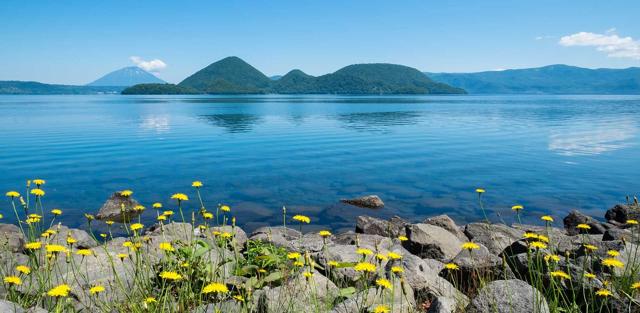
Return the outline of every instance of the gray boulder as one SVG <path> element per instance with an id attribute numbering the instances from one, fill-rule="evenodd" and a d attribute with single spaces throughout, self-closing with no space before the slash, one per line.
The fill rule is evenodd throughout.
<path id="1" fill-rule="evenodd" d="M 468 241 L 467 237 L 464 233 L 448 215 L 439 215 L 425 219 L 422 223 L 432 225 L 438 226 L 445 229 L 453 234 L 462 241 Z"/>
<path id="2" fill-rule="evenodd" d="M 393 244 L 393 240 L 387 237 L 382 236 L 378 235 L 364 234 L 358 234 L 350 231 L 348 232 L 342 233 L 334 236 L 333 240 L 336 244 L 345 245 L 355 245 L 361 247 L 367 248 L 373 250 L 389 250 Z"/>
<path id="3" fill-rule="evenodd" d="M 368 216 L 358 216 L 356 220 L 356 233 L 370 234 L 383 236 L 395 238 L 401 235 L 405 235 L 405 226 L 409 224 L 408 222 L 401 218 L 397 216 L 392 217 L 389 221 L 384 220 Z"/>
<path id="4" fill-rule="evenodd" d="M 260 227 L 250 234 L 249 239 L 252 240 L 258 240 L 271 243 L 277 246 L 292 250 L 295 248 L 293 242 L 300 239 L 302 235 L 299 231 L 288 227 L 277 226 L 279 227 Z"/>
<path id="5" fill-rule="evenodd" d="M 115 192 L 110 197 L 101 207 L 96 215 L 97 219 L 106 221 L 110 220 L 119 223 L 129 222 L 133 218 L 138 217 L 141 213 L 141 211 L 134 211 L 133 208 L 140 204 L 130 196 L 122 196 L 119 192 Z"/>
<path id="6" fill-rule="evenodd" d="M 621 224 L 625 224 L 627 220 L 631 219 L 636 220 L 640 220 L 640 208 L 635 207 L 622 204 L 618 204 L 613 207 L 607 210 L 605 214 L 605 219 L 611 222 L 615 221 L 616 222 Z"/>
<path id="7" fill-rule="evenodd" d="M 353 205 L 358 207 L 375 209 L 384 207 L 384 203 L 381 198 L 376 195 L 367 195 L 369 196 L 364 196 L 356 198 L 350 199 L 341 199 L 340 201 L 347 204 Z"/>
<path id="8" fill-rule="evenodd" d="M 4 300 L 0 300 L 0 312 L 13 313 L 21 313 L 25 312 L 25 311 L 22 307 L 15 303 L 8 301 Z"/>
<path id="9" fill-rule="evenodd" d="M 622 240 L 630 241 L 632 238 L 632 233 L 631 231 L 627 229 L 612 228 L 607 230 L 606 230 L 602 238 L 603 241 Z"/>
<path id="10" fill-rule="evenodd" d="M 67 245 L 67 238 L 71 237 L 77 241 L 74 243 L 74 247 L 79 248 L 92 248 L 97 246 L 99 244 L 86 231 L 78 229 L 71 229 L 65 226 L 61 225 L 57 225 L 52 228 L 58 232 L 54 235 L 53 235 L 51 239 L 51 243 L 63 245 Z"/>
<path id="11" fill-rule="evenodd" d="M 273 313 L 290 312 L 327 312 L 332 306 L 334 300 L 339 296 L 339 288 L 331 281 L 315 270 L 312 277 L 308 279 L 300 273 L 283 285 L 273 288 L 266 287 L 255 292 L 253 300 L 257 305 L 257 312 Z"/>
<path id="12" fill-rule="evenodd" d="M 238 249 L 242 249 L 246 243 L 248 239 L 247 235 L 243 229 L 239 227 L 233 227 L 228 225 L 226 226 L 210 227 L 206 232 L 205 237 L 210 238 L 208 239 L 213 239 L 213 232 L 225 233 L 225 232 L 233 234 L 233 243 Z"/>
<path id="13" fill-rule="evenodd" d="M 445 229 L 438 226 L 426 224 L 415 224 L 406 227 L 408 240 L 407 243 L 407 247 L 410 252 L 422 258 L 429 258 L 446 261 L 451 259 L 457 255 L 461 250 L 462 241 Z"/>
<path id="14" fill-rule="evenodd" d="M 501 313 L 524 312 L 548 313 L 549 309 L 548 305 L 542 294 L 524 281 L 513 279 L 511 280 L 499 280 L 491 282 L 481 289 L 477 296 L 471 302 L 465 311 L 468 313 L 481 313 L 490 312 Z"/>
<path id="15" fill-rule="evenodd" d="M 488 249 L 483 245 L 479 243 L 480 249 L 470 251 L 464 250 L 459 253 L 451 262 L 459 266 L 459 270 L 451 271 L 444 269 L 441 271 L 440 275 L 463 283 L 459 285 L 463 292 L 468 293 L 478 289 L 484 283 L 494 280 L 515 278 L 515 276 L 507 264 L 504 264 L 501 258 L 495 255 L 490 253 Z"/>
<path id="16" fill-rule="evenodd" d="M 590 229 L 585 232 L 591 234 L 602 234 L 607 230 L 602 224 L 591 217 L 583 214 L 577 210 L 572 210 L 563 220 L 564 226 L 568 234 L 572 236 L 575 235 L 580 234 L 580 230 L 576 228 L 578 224 L 586 224 L 590 226 Z"/>
<path id="17" fill-rule="evenodd" d="M 24 246 L 25 242 L 24 236 L 18 226 L 11 224 L 0 224 L 0 248 L 3 250 L 8 250 L 13 252 L 17 252 L 22 251 Z"/>
<path id="18" fill-rule="evenodd" d="M 410 287 L 395 280 L 392 290 L 388 290 L 379 288 L 372 288 L 356 293 L 344 301 L 335 305 L 331 313 L 353 313 L 363 312 L 374 312 L 375 308 L 380 305 L 385 305 L 395 313 L 405 313 L 416 312 L 416 304 L 413 292 Z"/>
<path id="19" fill-rule="evenodd" d="M 497 255 L 501 253 L 504 249 L 508 247 L 515 241 L 520 239 L 524 233 L 522 230 L 515 229 L 503 224 L 472 223 L 471 223 L 466 226 L 464 231 L 468 238 L 474 242 L 479 243 L 487 247 L 490 252 Z"/>

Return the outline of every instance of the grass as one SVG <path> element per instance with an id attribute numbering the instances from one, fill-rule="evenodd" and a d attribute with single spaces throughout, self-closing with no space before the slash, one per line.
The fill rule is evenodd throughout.
<path id="1" fill-rule="evenodd" d="M 26 243 L 19 253 L 11 253 L 0 268 L 7 300 L 25 307 L 39 306 L 53 312 L 189 312 L 207 306 L 214 311 L 261 312 L 268 306 L 271 312 L 329 312 L 339 304 L 359 312 L 415 312 L 427 309 L 428 305 L 411 303 L 407 292 L 401 253 L 384 251 L 375 247 L 356 246 L 357 262 L 342 262 L 327 259 L 327 243 L 332 234 L 326 230 L 319 233 L 323 243 L 321 252 L 291 251 L 267 241 L 249 240 L 245 243 L 240 242 L 239 229 L 230 207 L 221 204 L 210 210 L 205 205 L 201 193 L 202 182 L 193 182 L 195 198 L 201 208 L 196 212 L 184 211 L 183 204 L 191 199 L 185 194 L 173 194 L 170 210 L 157 203 L 152 206 L 156 211 L 157 225 L 150 229 L 141 223 L 140 217 L 120 225 L 106 221 L 96 221 L 93 215 L 85 214 L 92 242 L 91 247 L 81 247 L 76 237 L 61 238 L 60 210 L 47 210 L 43 204 L 45 180 L 34 180 L 27 183 L 24 196 L 14 190 L 6 193 Z M 598 251 L 599 247 L 590 247 L 590 239 L 583 225 L 579 249 L 566 253 L 560 253 L 558 242 L 550 230 L 553 222 L 549 216 L 543 222 L 545 231 L 525 234 L 522 242 L 526 247 L 526 272 L 515 271 L 517 276 L 543 293 L 551 312 L 611 312 L 636 309 L 639 271 L 636 260 L 638 245 L 625 245 L 632 249 Z M 513 256 L 503 255 L 500 271 L 473 270 L 463 279 L 456 264 L 449 263 L 441 275 L 472 297 L 491 280 L 509 278 L 510 269 L 515 268 Z M 284 207 L 282 213 L 283 227 L 302 228 L 312 220 L 299 214 L 290 217 Z M 465 243 L 463 252 L 474 258 L 479 247 L 474 243 Z M 638 225 L 630 219 L 628 226 L 635 242 Z M 126 239 L 112 236 L 116 227 L 128 233 Z M 349 269 L 356 273 L 355 279 L 348 279 L 339 273 Z M 121 208 L 123 213 L 147 208 L 137 206 Z M 98 223 L 105 223 L 107 230 L 102 233 L 96 231 Z M 479 203 L 486 220 L 486 214 L 480 190 Z M 121 196 L 131 197 L 132 191 L 120 191 Z M 392 239 L 399 243 L 408 239 L 402 236 Z M 516 212 L 518 221 L 522 207 L 518 206 Z M 319 259 L 325 259 L 325 264 L 315 263 Z M 542 299 L 531 299 L 539 304 Z"/>

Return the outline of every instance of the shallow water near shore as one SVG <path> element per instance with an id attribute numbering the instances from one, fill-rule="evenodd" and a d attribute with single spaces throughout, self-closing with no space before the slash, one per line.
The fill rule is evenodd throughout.
<path id="1" fill-rule="evenodd" d="M 573 207 L 600 218 L 608 207 L 625 200 L 625 194 L 640 194 L 640 96 L 406 96 L 382 97 L 316 96 L 133 96 L 105 95 L 97 96 L 0 96 L 0 191 L 16 190 L 23 193 L 26 179 L 46 178 L 44 205 L 49 209 L 56 207 L 63 209 L 62 221 L 69 226 L 83 226 L 82 212 L 95 212 L 114 190 L 133 189 L 135 198 L 148 207 L 142 219 L 149 225 L 155 216 L 150 203 L 160 201 L 168 208 L 176 206 L 168 199 L 172 193 L 183 192 L 193 198 L 187 203 L 190 210 L 198 207 L 191 181 L 200 179 L 205 185 L 202 191 L 206 206 L 212 209 L 219 203 L 229 204 L 240 225 L 250 229 L 264 225 L 282 224 L 281 206 L 285 205 L 290 213 L 310 215 L 313 226 L 305 229 L 330 228 L 336 230 L 353 228 L 355 215 L 365 214 L 384 217 L 398 215 L 413 221 L 445 212 L 461 223 L 481 219 L 475 188 L 486 188 L 484 199 L 490 219 L 512 222 L 511 205 L 524 204 L 523 220 L 535 222 L 542 213 L 554 215 L 557 222 Z M 339 204 L 338 199 L 376 193 L 387 203 L 381 210 L 366 210 Z M 0 209 L 5 221 L 15 222 L 9 203 L 3 200 Z"/>

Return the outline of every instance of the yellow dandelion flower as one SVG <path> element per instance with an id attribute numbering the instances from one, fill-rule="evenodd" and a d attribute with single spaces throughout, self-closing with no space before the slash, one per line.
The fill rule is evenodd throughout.
<path id="1" fill-rule="evenodd" d="M 633 225 L 637 225 L 638 223 L 638 221 L 634 219 L 628 219 L 626 222 L 626 224 Z"/>
<path id="2" fill-rule="evenodd" d="M 486 192 L 486 190 L 481 188 L 477 188 L 476 191 L 478 194 L 481 194 Z"/>
<path id="3" fill-rule="evenodd" d="M 544 260 L 547 262 L 551 261 L 558 262 L 560 261 L 560 256 L 559 256 L 555 254 L 548 254 L 544 256 Z"/>
<path id="4" fill-rule="evenodd" d="M 154 209 L 158 209 L 162 208 L 162 204 L 158 202 L 154 203 L 153 202 L 152 206 Z"/>
<path id="5" fill-rule="evenodd" d="M 62 214 L 62 210 L 58 209 L 55 209 L 51 210 L 51 213 L 54 215 L 60 215 Z"/>
<path id="6" fill-rule="evenodd" d="M 220 208 L 221 211 L 226 212 L 230 212 L 231 210 L 229 206 L 227 205 L 222 205 Z"/>
<path id="7" fill-rule="evenodd" d="M 372 255 L 373 253 L 373 251 L 369 249 L 363 248 L 358 248 L 356 251 L 357 254 L 364 255 Z"/>
<path id="8" fill-rule="evenodd" d="M 398 253 L 394 252 L 388 252 L 387 255 L 389 259 L 394 260 L 398 260 L 402 258 L 402 255 Z"/>
<path id="9" fill-rule="evenodd" d="M 523 210 L 524 207 L 521 205 L 514 205 L 513 207 L 512 205 L 512 210 L 514 211 L 518 211 Z"/>
<path id="10" fill-rule="evenodd" d="M 45 245 L 46 252 L 53 253 L 66 252 L 67 250 L 67 248 L 61 245 L 53 244 L 49 244 Z"/>
<path id="11" fill-rule="evenodd" d="M 529 243 L 529 245 L 530 248 L 542 249 L 546 249 L 547 247 L 547 246 L 544 242 L 540 241 L 536 241 Z"/>
<path id="12" fill-rule="evenodd" d="M 588 279 L 595 279 L 596 277 L 596 275 L 592 273 L 588 273 L 588 272 L 584 274 L 584 277 Z"/>
<path id="13" fill-rule="evenodd" d="M 51 289 L 47 292 L 47 295 L 53 297 L 67 297 L 71 289 L 69 285 L 65 284 L 61 284 Z"/>
<path id="14" fill-rule="evenodd" d="M 620 252 L 615 250 L 611 250 L 607 251 L 607 253 L 609 256 L 616 257 L 620 255 Z"/>
<path id="15" fill-rule="evenodd" d="M 14 276 L 7 276 L 5 277 L 4 278 L 4 283 L 12 285 L 21 285 L 22 283 L 22 281 L 20 277 Z"/>
<path id="16" fill-rule="evenodd" d="M 393 289 L 392 283 L 388 280 L 383 278 L 380 278 L 376 280 L 376 285 L 377 285 L 386 289 L 391 290 Z"/>
<path id="17" fill-rule="evenodd" d="M 329 231 L 327 230 L 323 230 L 319 232 L 319 235 L 322 237 L 328 237 L 332 235 L 333 234 Z"/>
<path id="18" fill-rule="evenodd" d="M 193 182 L 192 183 L 192 187 L 199 188 L 203 186 L 203 183 L 200 181 L 195 181 Z"/>
<path id="19" fill-rule="evenodd" d="M 174 212 L 170 210 L 166 211 L 164 211 L 163 214 L 165 216 L 169 216 L 169 217 L 175 214 L 174 213 Z"/>
<path id="20" fill-rule="evenodd" d="M 463 243 L 461 247 L 462 249 L 471 251 L 472 250 L 478 249 L 481 247 L 477 244 L 472 242 L 465 242 L 467 243 Z"/>
<path id="21" fill-rule="evenodd" d="M 606 289 L 601 289 L 595 292 L 596 296 L 607 297 L 612 295 L 611 291 L 610 291 Z"/>
<path id="22" fill-rule="evenodd" d="M 183 278 L 182 275 L 178 274 L 177 272 L 167 271 L 162 271 L 159 276 L 164 279 L 169 280 L 180 280 Z"/>
<path id="23" fill-rule="evenodd" d="M 226 285 L 222 283 L 217 282 L 213 282 L 208 284 L 203 288 L 203 289 L 202 293 L 206 294 L 211 293 L 228 293 L 229 291 Z"/>
<path id="24" fill-rule="evenodd" d="M 236 295 L 232 297 L 237 301 L 242 302 L 244 302 L 245 301 L 244 297 L 243 297 L 240 295 Z"/>
<path id="25" fill-rule="evenodd" d="M 529 232 L 525 232 L 523 236 L 524 239 L 539 239 L 539 235 L 534 233 Z"/>
<path id="26" fill-rule="evenodd" d="M 308 272 L 304 272 L 303 275 L 305 277 L 308 279 L 312 277 L 313 277 L 313 273 L 306 271 Z"/>
<path id="27" fill-rule="evenodd" d="M 310 222 L 310 218 L 306 216 L 302 215 L 296 215 L 292 218 L 295 220 L 301 223 L 305 223 L 309 224 Z"/>
<path id="28" fill-rule="evenodd" d="M 127 258 L 128 255 L 126 254 L 119 253 L 121 254 L 117 254 L 117 257 L 122 261 L 126 258 Z"/>
<path id="29" fill-rule="evenodd" d="M 105 290 L 105 287 L 104 287 L 100 285 L 96 285 L 92 287 L 91 286 L 90 291 L 89 289 L 91 295 L 106 291 Z"/>
<path id="30" fill-rule="evenodd" d="M 446 265 L 445 263 L 445 268 L 449 270 L 458 270 L 459 268 L 459 266 L 457 264 L 453 263 L 447 263 Z"/>
<path id="31" fill-rule="evenodd" d="M 300 261 L 296 261 L 292 264 L 295 266 L 300 267 L 304 266 L 304 263 Z"/>
<path id="32" fill-rule="evenodd" d="M 589 225 L 585 224 L 579 224 L 575 227 L 578 229 L 584 230 L 588 230 L 592 228 Z"/>
<path id="33" fill-rule="evenodd" d="M 339 264 L 339 262 L 335 261 L 329 261 L 327 264 L 332 267 L 337 267 Z"/>
<path id="34" fill-rule="evenodd" d="M 144 211 L 146 208 L 144 206 L 140 205 L 137 205 L 133 207 L 133 210 L 139 212 Z"/>
<path id="35" fill-rule="evenodd" d="M 148 297 L 145 299 L 145 303 L 149 304 L 157 302 L 157 300 L 153 297 Z"/>
<path id="36" fill-rule="evenodd" d="M 300 253 L 296 252 L 291 252 L 287 254 L 287 258 L 290 259 L 296 259 L 300 257 L 301 255 Z"/>
<path id="37" fill-rule="evenodd" d="M 41 248 L 42 247 L 42 243 L 40 242 L 30 242 L 26 244 L 25 243 L 25 248 L 29 250 L 37 250 Z"/>
<path id="38" fill-rule="evenodd" d="M 591 251 L 595 251 L 599 248 L 597 246 L 589 244 L 585 244 L 584 246 L 583 244 L 584 248 L 588 251 L 587 252 Z"/>
<path id="39" fill-rule="evenodd" d="M 6 193 L 6 196 L 12 198 L 16 198 L 20 197 L 20 193 L 19 193 L 15 191 L 10 191 Z"/>
<path id="40" fill-rule="evenodd" d="M 403 268 L 399 266 L 392 266 L 391 269 L 392 272 L 395 273 L 400 273 L 404 272 Z"/>
<path id="41" fill-rule="evenodd" d="M 559 270 L 551 272 L 550 271 L 550 275 L 553 277 L 557 277 L 561 279 L 569 279 L 571 278 L 566 272 Z"/>
<path id="42" fill-rule="evenodd" d="M 92 255 L 92 251 L 89 249 L 80 249 L 75 253 L 82 256 L 88 256 Z"/>
<path id="43" fill-rule="evenodd" d="M 91 214 L 87 214 L 85 213 L 84 215 L 86 219 L 90 222 L 94 220 L 95 218 L 95 216 Z"/>
<path id="44" fill-rule="evenodd" d="M 114 221 L 110 220 L 107 220 L 105 223 L 110 226 L 114 224 Z"/>
<path id="45" fill-rule="evenodd" d="M 359 262 L 361 263 L 357 263 L 354 267 L 354 270 L 361 272 L 373 272 L 376 270 L 376 266 L 374 264 L 367 262 Z"/>
<path id="46" fill-rule="evenodd" d="M 136 231 L 141 229 L 144 228 L 144 225 L 140 223 L 135 223 L 130 225 L 130 229 L 133 231 Z"/>
<path id="47" fill-rule="evenodd" d="M 633 283 L 631 286 L 631 289 L 640 289 L 640 282 L 635 282 L 637 283 Z"/>
<path id="48" fill-rule="evenodd" d="M 549 243 L 549 238 L 546 236 L 542 235 L 538 235 L 538 240 L 543 241 L 541 242 Z"/>
<path id="49" fill-rule="evenodd" d="M 133 193 L 133 191 L 126 189 L 128 190 L 123 190 L 119 192 L 120 195 L 124 197 L 128 197 L 132 195 Z"/>
<path id="50" fill-rule="evenodd" d="M 213 214 L 209 212 L 206 212 L 202 214 L 203 218 L 206 219 L 211 219 L 215 216 Z"/>
<path id="51" fill-rule="evenodd" d="M 167 220 L 167 216 L 163 215 L 161 215 L 157 217 L 158 222 L 159 221 L 163 221 Z"/>
<path id="52" fill-rule="evenodd" d="M 624 268 L 624 263 L 621 261 L 614 258 L 607 258 L 603 260 L 602 260 L 601 264 L 605 266 L 610 267 Z"/>
<path id="53" fill-rule="evenodd" d="M 47 182 L 45 180 L 41 179 L 33 179 L 32 182 L 37 186 L 43 185 Z"/>
<path id="54" fill-rule="evenodd" d="M 548 222 L 553 222 L 554 220 L 551 216 L 547 215 L 545 215 L 541 217 L 541 220 Z"/>
<path id="55" fill-rule="evenodd" d="M 29 192 L 37 197 L 41 197 L 45 195 L 45 194 L 44 190 L 37 188 L 35 188 L 33 189 Z"/>
<path id="56" fill-rule="evenodd" d="M 385 305 L 379 305 L 374 308 L 373 313 L 390 313 L 391 311 L 389 307 Z"/>
<path id="57" fill-rule="evenodd" d="M 28 266 L 23 265 L 19 265 L 15 267 L 17 271 L 26 275 L 30 274 L 31 270 Z"/>
<path id="58" fill-rule="evenodd" d="M 406 241 L 409 239 L 405 236 L 401 236 L 403 235 L 399 236 L 398 237 L 398 238 L 401 242 Z"/>
<path id="59" fill-rule="evenodd" d="M 161 242 L 159 245 L 159 249 L 162 250 L 166 251 L 171 252 L 175 251 L 171 243 L 167 242 Z"/>
<path id="60" fill-rule="evenodd" d="M 172 199 L 178 200 L 178 202 L 183 201 L 187 201 L 189 200 L 188 196 L 182 193 L 176 193 L 171 196 L 171 200 Z"/>

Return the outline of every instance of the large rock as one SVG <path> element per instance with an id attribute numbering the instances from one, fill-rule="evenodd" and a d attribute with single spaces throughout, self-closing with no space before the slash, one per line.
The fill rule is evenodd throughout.
<path id="1" fill-rule="evenodd" d="M 401 235 L 405 235 L 405 226 L 409 224 L 408 222 L 401 218 L 397 216 L 392 217 L 389 221 L 384 220 L 368 216 L 358 216 L 356 220 L 356 233 L 360 233 L 377 235 L 391 237 L 395 238 Z"/>
<path id="2" fill-rule="evenodd" d="M 626 223 L 627 220 L 631 219 L 636 220 L 640 220 L 640 208 L 638 208 L 622 204 L 618 204 L 613 207 L 607 210 L 605 214 L 605 219 L 611 222 L 613 221 L 622 224 Z"/>
<path id="3" fill-rule="evenodd" d="M 308 279 L 299 273 L 296 277 L 282 285 L 274 288 L 266 288 L 259 290 L 254 293 L 254 301 L 257 305 L 257 312 L 271 313 L 300 312 L 326 312 L 332 307 L 333 301 L 339 296 L 339 288 L 331 281 L 315 270 L 312 277 Z"/>
<path id="4" fill-rule="evenodd" d="M 586 233 L 593 234 L 602 234 L 607 230 L 602 224 L 591 217 L 583 214 L 577 210 L 572 210 L 563 220 L 565 229 L 569 235 L 576 235 L 582 233 L 578 228 L 577 230 L 577 225 L 582 224 L 586 224 L 590 226 L 590 229 L 586 231 Z"/>
<path id="5" fill-rule="evenodd" d="M 302 234 L 298 231 L 294 229 L 287 227 L 286 228 L 281 226 L 275 227 L 270 227 L 261 227 L 257 229 L 249 235 L 249 240 L 258 240 L 271 243 L 277 246 L 285 248 L 291 250 L 295 249 L 295 245 L 293 242 L 296 240 L 300 240 Z"/>
<path id="6" fill-rule="evenodd" d="M 479 244 L 480 248 L 476 250 L 470 251 L 464 250 L 459 253 L 451 262 L 459 266 L 459 270 L 451 271 L 444 269 L 440 272 L 441 276 L 447 278 L 451 281 L 456 282 L 463 292 L 468 293 L 472 292 L 478 289 L 481 285 L 494 280 L 515 278 L 515 276 L 507 264 L 503 262 L 501 258 L 495 255 L 490 253 L 488 249 L 483 245 Z"/>
<path id="7" fill-rule="evenodd" d="M 213 232 L 228 233 L 233 235 L 232 241 L 236 248 L 242 250 L 248 239 L 247 235 L 243 229 L 237 226 L 233 227 L 234 226 L 225 225 L 227 226 L 223 226 L 211 227 L 206 230 L 206 234 L 204 236 L 210 239 L 213 239 Z"/>
<path id="8" fill-rule="evenodd" d="M 455 235 L 459 239 L 466 242 L 468 239 L 464 233 L 448 215 L 439 215 L 425 219 L 422 223 L 427 224 L 438 226 L 443 228 Z"/>
<path id="9" fill-rule="evenodd" d="M 15 303 L 8 301 L 4 300 L 0 300 L 0 312 L 13 313 L 21 313 L 25 312 L 25 311 L 22 307 Z"/>
<path id="10" fill-rule="evenodd" d="M 392 313 L 408 313 L 416 312 L 416 304 L 413 292 L 410 287 L 395 280 L 393 286 L 392 290 L 383 290 L 380 288 L 371 288 L 358 292 L 342 302 L 335 305 L 331 313 L 355 313 L 363 312 L 374 312 L 375 308 L 381 305 L 385 305 L 390 309 Z M 312 312 L 310 310 L 305 312 Z"/>
<path id="11" fill-rule="evenodd" d="M 476 243 L 480 243 L 488 248 L 491 253 L 497 255 L 503 252 L 503 250 L 511 245 L 515 241 L 521 238 L 524 233 L 522 230 L 515 229 L 503 224 L 472 223 L 470 223 L 465 228 L 465 233 L 469 239 Z"/>
<path id="12" fill-rule="evenodd" d="M 485 286 L 471 302 L 465 311 L 468 313 L 481 313 L 490 312 L 501 313 L 524 312 L 549 313 L 549 309 L 548 305 L 542 294 L 524 281 L 514 279 L 510 280 L 499 280 L 491 282 Z"/>
<path id="13" fill-rule="evenodd" d="M 18 226 L 11 224 L 0 224 L 0 249 L 4 250 L 8 250 L 13 252 L 17 252 L 22 251 L 25 243 L 24 235 L 23 234 Z"/>
<path id="14" fill-rule="evenodd" d="M 129 222 L 131 219 L 140 215 L 143 211 L 134 211 L 133 208 L 140 204 L 130 196 L 123 196 L 118 192 L 114 192 L 111 196 L 102 206 L 96 216 L 97 219 L 106 221 L 110 220 L 119 223 Z"/>
<path id="15" fill-rule="evenodd" d="M 429 262 L 411 254 L 404 254 L 400 264 L 404 269 L 403 277 L 412 289 L 417 303 L 421 303 L 426 300 L 431 299 L 438 298 L 449 303 L 455 303 L 456 309 L 463 309 L 468 303 L 468 298 L 451 284 L 450 282 L 438 275 L 442 268 L 442 264 L 437 262 Z M 388 270 L 391 264 L 387 265 Z"/>
<path id="16" fill-rule="evenodd" d="M 378 235 L 364 234 L 360 234 L 349 231 L 334 236 L 333 240 L 336 244 L 347 245 L 355 245 L 360 247 L 367 248 L 373 250 L 389 250 L 392 246 L 394 241 L 391 238 Z"/>
<path id="17" fill-rule="evenodd" d="M 79 248 L 92 248 L 97 246 L 98 242 L 87 233 L 86 231 L 78 229 L 71 229 L 65 226 L 61 225 L 57 225 L 52 228 L 58 232 L 52 236 L 50 240 L 51 243 L 63 245 L 67 245 L 67 238 L 70 237 L 76 240 L 74 247 Z"/>
<path id="18" fill-rule="evenodd" d="M 366 208 L 370 208 L 375 209 L 384 207 L 384 202 L 376 195 L 367 195 L 369 196 L 364 196 L 356 198 L 350 199 L 345 199 L 339 200 L 344 203 L 345 203 L 359 207 Z"/>
<path id="19" fill-rule="evenodd" d="M 354 245 L 349 245 L 333 244 L 328 246 L 324 252 L 315 254 L 316 262 L 326 268 L 329 267 L 328 262 L 332 261 L 336 261 L 340 263 L 356 263 L 362 261 L 363 256 L 356 253 L 358 247 Z M 350 284 L 353 284 L 363 276 L 361 273 L 357 272 L 351 267 L 347 267 L 343 268 L 336 268 L 331 270 L 331 277 L 333 280 L 346 282 Z M 373 256 L 369 256 L 368 260 L 374 264 Z M 378 251 L 383 254 L 388 252 L 387 250 Z M 388 261 L 382 261 L 383 267 Z"/>
<path id="20" fill-rule="evenodd" d="M 445 229 L 434 225 L 424 224 L 415 224 L 406 227 L 408 240 L 407 247 L 410 252 L 423 258 L 428 258 L 446 261 L 451 259 L 457 255 L 461 250 L 462 241 Z"/>

